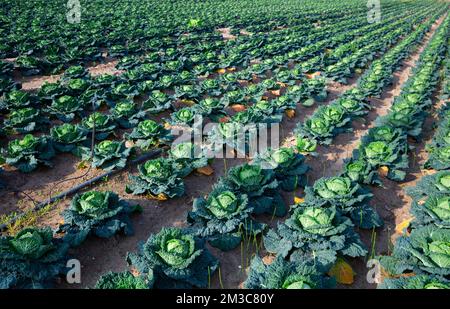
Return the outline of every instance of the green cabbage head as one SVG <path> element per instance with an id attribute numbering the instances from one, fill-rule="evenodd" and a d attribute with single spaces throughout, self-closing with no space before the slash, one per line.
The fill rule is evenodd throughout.
<path id="1" fill-rule="evenodd" d="M 208 207 L 211 213 L 216 217 L 220 219 L 226 217 L 235 212 L 238 208 L 239 204 L 239 200 L 233 192 L 229 191 L 224 191 L 218 195 L 211 197 Z"/>
<path id="2" fill-rule="evenodd" d="M 239 185 L 246 187 L 248 191 L 249 190 L 257 189 L 261 183 L 262 183 L 265 176 L 264 175 L 262 170 L 260 166 L 254 165 L 244 164 L 246 165 L 241 166 L 236 169 L 237 173 L 237 180 L 239 181 Z"/>
<path id="3" fill-rule="evenodd" d="M 33 152 L 39 143 L 39 139 L 35 137 L 31 134 L 26 134 L 23 139 L 16 139 L 10 142 L 9 141 L 8 148 L 9 156 L 14 157 L 21 154 L 23 152 Z"/>
<path id="4" fill-rule="evenodd" d="M 394 130 L 389 126 L 379 126 L 381 127 L 374 128 L 372 132 L 372 135 L 375 141 L 379 141 L 390 142 L 392 141 L 395 135 Z"/>
<path id="5" fill-rule="evenodd" d="M 285 279 L 285 280 L 282 286 L 283 289 L 312 289 L 314 285 L 310 283 L 308 279 L 301 275 L 298 275 L 294 274 L 289 276 Z"/>
<path id="6" fill-rule="evenodd" d="M 439 176 L 438 177 L 436 183 L 437 188 L 441 191 L 445 191 L 450 190 L 450 173 L 445 173 Z"/>
<path id="7" fill-rule="evenodd" d="M 305 209 L 301 209 L 301 211 L 298 211 L 296 219 L 299 225 L 306 231 L 312 234 L 324 235 L 331 230 L 334 229 L 333 224 L 333 220 L 335 216 L 336 211 L 330 208 L 324 208 L 306 207 Z"/>
<path id="8" fill-rule="evenodd" d="M 389 161 L 389 158 L 393 155 L 393 151 L 386 142 L 380 141 L 376 141 L 368 144 L 364 149 L 364 154 L 370 164 L 375 165 L 384 163 Z"/>
<path id="9" fill-rule="evenodd" d="M 444 221 L 450 222 L 450 197 L 446 196 L 442 196 L 444 197 L 433 198 L 429 198 L 425 204 L 424 203 L 424 207 L 428 208 L 431 211 L 440 219 Z"/>
<path id="10" fill-rule="evenodd" d="M 275 164 L 283 166 L 287 166 L 291 163 L 295 156 L 294 150 L 291 148 L 284 147 L 276 150 L 271 154 L 271 158 Z"/>
<path id="11" fill-rule="evenodd" d="M 302 153 L 314 152 L 316 150 L 317 146 L 317 141 L 313 139 L 309 139 L 309 138 L 298 136 L 296 140 L 296 146 L 298 151 Z"/>
<path id="12" fill-rule="evenodd" d="M 346 168 L 346 174 L 351 180 L 356 182 L 360 180 L 361 177 L 364 173 L 366 169 L 366 163 L 362 160 L 358 160 L 356 161 L 350 162 L 350 163 L 346 165 L 345 170 Z"/>
<path id="13" fill-rule="evenodd" d="M 333 177 L 325 179 L 323 182 L 317 183 L 314 187 L 315 193 L 323 198 L 328 199 L 336 198 L 350 193 L 351 189 L 351 179 L 347 177 Z"/>
<path id="14" fill-rule="evenodd" d="M 99 217 L 102 214 L 109 208 L 108 196 L 107 192 L 93 191 L 89 191 L 79 196 L 77 200 L 74 205 L 75 210 L 80 214 L 95 218 Z"/>
<path id="15" fill-rule="evenodd" d="M 158 134 L 160 130 L 160 127 L 158 123 L 152 120 L 148 119 L 140 122 L 139 123 L 137 127 L 138 132 L 140 133 L 144 136 L 152 136 Z"/>
<path id="16" fill-rule="evenodd" d="M 428 244 L 428 252 L 427 252 L 430 259 L 438 266 L 442 268 L 450 268 L 450 242 L 448 241 L 442 241 L 436 240 Z"/>
<path id="17" fill-rule="evenodd" d="M 115 153 L 121 145 L 121 143 L 117 141 L 105 140 L 96 145 L 95 149 L 97 153 L 106 155 Z"/>
<path id="18" fill-rule="evenodd" d="M 68 144 L 75 143 L 80 141 L 83 140 L 85 135 L 81 129 L 77 126 L 69 123 L 66 123 L 59 126 L 56 126 L 51 129 L 51 135 L 54 140 L 61 143 Z"/>
<path id="19" fill-rule="evenodd" d="M 195 250 L 195 241 L 193 236 L 189 235 L 185 235 L 174 233 L 169 233 L 162 236 L 159 245 L 159 249 L 156 253 L 166 264 L 175 267 L 181 267 L 194 256 Z"/>
<path id="20" fill-rule="evenodd" d="M 171 170 L 169 165 L 167 161 L 161 158 L 158 159 L 150 160 L 144 163 L 143 170 L 145 174 L 144 176 L 150 178 L 158 180 L 164 180 L 171 176 Z"/>
<path id="21" fill-rule="evenodd" d="M 52 238 L 52 234 L 50 230 L 41 230 L 34 228 L 25 228 L 18 233 L 14 238 L 10 240 L 10 245 L 13 251 L 27 258 L 34 259 L 38 259 L 40 258 L 49 251 L 55 247 L 51 244 Z"/>

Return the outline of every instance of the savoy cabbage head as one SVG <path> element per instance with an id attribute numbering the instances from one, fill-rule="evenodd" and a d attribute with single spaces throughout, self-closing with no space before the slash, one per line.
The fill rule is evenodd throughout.
<path id="1" fill-rule="evenodd" d="M 75 153 L 78 146 L 82 143 L 87 140 L 87 131 L 78 125 L 74 125 L 69 123 L 66 123 L 61 125 L 52 127 L 50 131 L 50 135 L 55 149 L 60 152 L 71 152 Z"/>
<path id="2" fill-rule="evenodd" d="M 50 228 L 41 229 L 33 228 L 25 228 L 14 236 L 0 236 L 0 288 L 4 289 L 11 288 L 42 288 L 47 286 L 51 286 L 53 280 L 58 276 L 66 273 L 66 265 L 68 245 L 60 240 L 53 238 L 53 234 Z"/>
<path id="3" fill-rule="evenodd" d="M 381 218 L 373 208 L 369 204 L 373 194 L 359 185 L 358 183 L 353 182 L 351 178 L 343 176 L 323 178 L 316 181 L 312 187 L 305 187 L 305 203 L 300 204 L 299 208 L 307 205 L 324 207 L 335 206 L 345 215 L 349 216 L 356 226 L 367 229 L 383 226 L 383 222 Z"/>
<path id="4" fill-rule="evenodd" d="M 318 156 L 317 155 L 315 151 L 317 147 L 317 142 L 315 139 L 306 137 L 306 136 L 301 135 L 297 135 L 296 138 L 296 148 L 298 152 L 304 155 Z"/>
<path id="5" fill-rule="evenodd" d="M 126 138 L 135 141 L 136 145 L 140 148 L 144 150 L 148 150 L 153 147 L 156 147 L 161 144 L 166 144 L 173 139 L 171 135 L 170 136 L 170 131 L 165 129 L 161 124 L 159 124 L 153 120 L 148 119 L 140 121 L 130 134 L 125 134 Z"/>
<path id="6" fill-rule="evenodd" d="M 53 99 L 51 104 L 47 108 L 48 113 L 55 116 L 58 119 L 64 122 L 70 122 L 74 119 L 76 115 L 83 115 L 83 110 L 84 112 L 85 105 L 83 101 L 76 98 L 77 97 L 67 95 L 63 95 Z"/>
<path id="7" fill-rule="evenodd" d="M 239 195 L 227 190 L 227 188 L 217 186 L 209 194 L 207 198 L 196 198 L 193 203 L 193 207 L 192 211 L 188 213 L 188 220 L 193 230 L 200 237 L 206 238 L 212 246 L 216 247 L 224 251 L 232 250 L 239 245 L 244 237 L 252 238 L 261 233 L 266 225 L 255 222 L 250 216 L 253 210 L 249 205 L 247 194 Z"/>
<path id="8" fill-rule="evenodd" d="M 16 109 L 10 112 L 7 118 L 4 122 L 5 129 L 11 129 L 18 133 L 22 133 L 23 134 L 43 129 L 46 124 L 48 124 L 48 119 L 43 115 L 42 115 L 38 109 L 31 107 L 27 107 L 20 109 Z"/>
<path id="9" fill-rule="evenodd" d="M 320 271 L 326 272 L 335 262 L 338 255 L 354 257 L 364 256 L 367 254 L 367 250 L 358 235 L 354 230 L 354 226 L 350 220 L 340 214 L 336 207 L 330 207 L 326 208 L 320 207 L 308 206 L 296 208 L 290 217 L 283 223 L 279 223 L 277 229 L 271 229 L 263 239 L 266 250 L 270 253 L 276 254 L 285 257 L 289 257 L 293 261 L 307 261 L 313 263 L 318 266 Z"/>
<path id="10" fill-rule="evenodd" d="M 414 201 L 411 208 L 411 212 L 415 219 L 412 223 L 412 226 L 423 226 L 432 224 L 440 228 L 450 228 L 450 196 L 447 194 L 437 194 L 435 195 L 431 195 L 427 198 L 423 200 L 419 201 Z"/>
<path id="11" fill-rule="evenodd" d="M 117 127 L 113 120 L 113 118 L 109 115 L 104 114 L 99 112 L 94 112 L 86 117 L 82 119 L 81 124 L 82 127 L 89 131 L 90 134 L 93 134 L 95 130 L 95 140 L 102 140 L 106 139 L 109 135 L 113 133 L 113 130 Z"/>
<path id="12" fill-rule="evenodd" d="M 264 213 L 277 216 L 284 216 L 287 212 L 285 204 L 277 189 L 278 189 L 279 185 L 273 170 L 260 168 L 262 167 L 257 164 L 253 165 L 248 164 L 244 164 L 232 168 L 229 170 L 227 175 L 220 180 L 220 183 L 229 188 L 231 191 L 246 194 L 249 198 L 250 206 L 254 208 L 254 214 L 260 214 Z"/>
<path id="13" fill-rule="evenodd" d="M 184 107 L 175 112 L 172 113 L 170 123 L 173 125 L 182 125 L 180 126 L 186 125 L 188 126 L 193 124 L 195 119 L 196 113 L 195 109 L 190 107 Z"/>
<path id="14" fill-rule="evenodd" d="M 403 236 L 397 239 L 393 252 L 391 256 L 383 256 L 379 257 L 381 265 L 389 274 L 398 275 L 407 272 L 413 272 L 417 274 L 432 274 L 446 276 L 450 275 L 450 229 L 444 229 L 432 225 L 422 227 L 413 229 L 409 236 Z"/>
<path id="15" fill-rule="evenodd" d="M 268 169 L 273 169 L 275 173 L 275 176 L 280 186 L 280 188 L 286 191 L 293 191 L 297 188 L 306 184 L 306 177 L 305 175 L 309 168 L 304 162 L 306 158 L 301 154 L 297 153 L 296 154 L 292 148 L 282 147 L 282 148 L 270 150 L 258 156 L 255 160 L 256 163 Z"/>
<path id="16" fill-rule="evenodd" d="M 4 156 L 7 164 L 14 166 L 23 172 L 28 173 L 36 169 L 39 164 L 52 167 L 50 159 L 54 157 L 55 153 L 51 139 L 46 136 L 35 137 L 31 134 L 27 134 L 21 139 L 16 139 L 9 142 L 6 150 L 4 150 Z"/>
<path id="17" fill-rule="evenodd" d="M 139 173 L 137 176 L 129 175 L 130 182 L 126 187 L 126 192 L 137 195 L 142 194 L 147 194 L 154 197 L 160 197 L 163 199 L 178 197 L 183 196 L 185 191 L 184 187 L 184 183 L 178 172 L 174 167 L 172 160 L 165 158 L 157 158 L 159 159 L 150 160 L 141 165 L 138 166 Z"/>
<path id="18" fill-rule="evenodd" d="M 179 176 L 184 178 L 196 169 L 204 167 L 208 165 L 208 159 L 205 154 L 201 146 L 190 142 L 183 142 L 176 144 L 172 144 L 172 146 L 168 153 L 169 159 L 173 162 L 174 168 L 177 172 Z"/>
<path id="19" fill-rule="evenodd" d="M 205 246 L 204 240 L 196 237 L 185 230 L 177 228 L 163 228 L 159 233 L 151 235 L 147 241 L 141 246 L 138 253 L 129 253 L 127 257 L 127 262 L 142 276 L 147 276 L 152 270 L 155 277 L 154 288 L 190 288 L 195 287 L 204 288 L 208 287 L 208 283 L 212 275 L 218 266 L 218 261 L 208 250 Z"/>
<path id="20" fill-rule="evenodd" d="M 130 271 L 118 272 L 120 273 L 109 272 L 101 276 L 95 285 L 95 289 L 105 289 L 109 290 L 122 289 L 132 290 L 141 289 L 149 289 L 153 287 L 154 278 L 152 273 L 151 273 L 145 277 L 141 276 L 134 276 Z"/>
<path id="21" fill-rule="evenodd" d="M 143 209 L 138 205 L 131 205 L 125 201 L 120 199 L 116 193 L 108 191 L 89 191 L 82 194 L 78 194 L 72 199 L 70 207 L 62 213 L 64 223 L 56 230 L 60 233 L 64 234 L 64 239 L 72 246 L 79 246 L 89 235 L 93 235 L 103 238 L 108 238 L 118 233 L 122 233 L 126 235 L 132 235 L 133 231 L 130 214 L 134 212 L 139 212 Z"/>
<path id="22" fill-rule="evenodd" d="M 429 154 L 427 162 L 425 162 L 424 167 L 429 169 L 442 170 L 446 170 L 450 168 L 450 121 L 449 123 L 450 116 L 447 110 L 449 107 L 445 107 L 441 112 L 441 119 L 432 141 L 426 148 Z"/>
<path id="23" fill-rule="evenodd" d="M 130 100 L 131 101 L 125 100 L 121 100 L 123 101 L 118 102 L 111 111 L 112 116 L 117 123 L 118 123 L 120 127 L 126 129 L 131 128 L 137 125 L 141 119 L 145 118 L 145 112 L 139 110 L 134 102 Z"/>
<path id="24" fill-rule="evenodd" d="M 267 266 L 259 256 L 255 256 L 251 262 L 250 269 L 247 279 L 244 283 L 244 287 L 248 289 L 315 289 L 332 288 L 335 284 L 334 280 L 326 276 L 324 273 L 320 272 L 314 264 L 297 261 L 293 262 L 285 260 L 281 256 L 277 256 L 273 262 L 268 265 Z"/>
<path id="25" fill-rule="evenodd" d="M 406 190 L 407 194 L 417 201 L 421 200 L 426 197 L 432 195 L 446 195 L 450 194 L 450 171 L 441 171 L 434 174 L 421 177 L 416 183 L 414 187 L 407 187 Z"/>
<path id="26" fill-rule="evenodd" d="M 407 173 L 403 170 L 408 168 L 408 144 L 406 139 L 406 135 L 399 132 L 398 129 L 382 126 L 370 129 L 367 135 L 363 137 L 359 148 L 354 150 L 353 155 L 353 160 L 363 160 L 367 162 L 373 171 L 375 171 L 382 167 L 387 169 L 387 178 L 396 181 L 403 181 Z"/>
<path id="27" fill-rule="evenodd" d="M 148 99 L 147 100 L 143 102 L 143 109 L 148 112 L 153 113 L 158 113 L 168 109 L 172 108 L 172 97 L 165 93 L 159 90 L 153 90 L 150 94 Z"/>
<path id="28" fill-rule="evenodd" d="M 104 140 L 97 144 L 94 148 L 94 155 L 92 159 L 92 166 L 96 168 L 100 168 L 104 170 L 109 171 L 115 169 L 120 169 L 125 167 L 132 148 L 127 148 L 124 141 L 120 142 L 118 141 Z M 89 149 L 83 159 L 89 159 L 91 154 Z"/>
<path id="29" fill-rule="evenodd" d="M 346 109 L 337 104 L 331 104 L 331 105 L 319 107 L 313 115 L 298 126 L 296 130 L 298 134 L 317 140 L 317 142 L 327 145 L 331 143 L 333 137 L 338 134 L 349 130 L 348 125 L 351 119 L 346 111 Z"/>
<path id="30" fill-rule="evenodd" d="M 32 95 L 30 93 L 23 90 L 17 89 L 13 89 L 10 91 L 5 93 L 0 99 L 0 109 L 11 110 L 28 107 L 29 106 L 33 103 L 34 103 L 34 99 Z"/>
<path id="31" fill-rule="evenodd" d="M 362 184 L 368 184 L 368 185 L 372 184 L 381 185 L 381 183 L 377 176 L 376 172 L 368 162 L 362 159 L 355 160 L 351 158 L 345 162 L 344 168 L 342 176 L 350 178 L 354 182 Z"/>

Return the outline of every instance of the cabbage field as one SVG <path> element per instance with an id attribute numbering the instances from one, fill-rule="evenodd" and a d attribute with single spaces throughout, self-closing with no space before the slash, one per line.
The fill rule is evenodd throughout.
<path id="1" fill-rule="evenodd" d="M 166 0 L 9 0 L 0 2 L 0 289 L 56 288 L 61 289 L 182 289 L 203 288 L 236 289 L 450 289 L 450 1 L 446 0 Z"/>

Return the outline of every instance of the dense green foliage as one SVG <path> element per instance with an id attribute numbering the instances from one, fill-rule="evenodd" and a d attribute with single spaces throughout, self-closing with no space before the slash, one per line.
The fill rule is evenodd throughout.
<path id="1" fill-rule="evenodd" d="M 143 209 L 138 205 L 131 205 L 125 201 L 120 199 L 116 193 L 108 191 L 89 191 L 85 193 L 76 195 L 71 202 L 70 208 L 66 210 L 62 213 L 64 223 L 58 227 L 58 232 L 63 234 L 65 240 L 72 246 L 79 246 L 89 235 L 93 235 L 103 238 L 109 238 L 116 234 L 121 232 L 126 235 L 133 235 L 133 230 L 132 225 L 129 215 L 134 212 L 139 212 Z"/>
<path id="2" fill-rule="evenodd" d="M 60 240 L 53 238 L 52 232 L 50 228 L 41 229 L 31 228 L 26 228 L 17 233 L 15 236 L 0 236 L 0 289 L 16 287 L 21 288 L 42 288 L 51 285 L 56 276 L 64 274 L 66 270 L 66 256 L 68 245 Z"/>
<path id="3" fill-rule="evenodd" d="M 205 246 L 203 240 L 194 236 L 188 232 L 177 228 L 164 228 L 157 234 L 153 234 L 140 249 L 139 253 L 130 253 L 127 258 L 129 264 L 136 268 L 140 274 L 146 276 L 152 271 L 155 278 L 154 288 L 189 288 L 194 287 L 207 288 L 211 276 L 218 267 L 218 262 L 209 252 Z"/>

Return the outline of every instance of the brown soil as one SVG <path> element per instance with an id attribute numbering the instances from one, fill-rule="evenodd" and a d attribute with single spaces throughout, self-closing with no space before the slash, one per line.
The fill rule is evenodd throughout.
<path id="1" fill-rule="evenodd" d="M 128 175 L 136 172 L 135 168 L 121 173 L 97 185 L 95 189 L 115 191 L 123 198 L 134 204 L 140 204 L 144 209 L 144 213 L 132 217 L 136 235 L 128 237 L 117 236 L 111 239 L 90 238 L 81 246 L 71 253 L 82 262 L 82 284 L 78 285 L 61 284 L 60 288 L 77 288 L 92 287 L 100 276 L 109 271 L 121 271 L 126 269 L 125 257 L 127 252 L 136 251 L 139 242 L 145 241 L 151 233 L 157 233 L 162 227 L 186 225 L 186 214 L 191 209 L 193 198 L 207 194 L 211 187 L 226 170 L 233 166 L 243 163 L 245 159 L 215 159 L 212 164 L 215 173 L 211 176 L 192 175 L 185 178 L 186 195 L 178 199 L 160 202 L 126 194 L 124 188 Z M 331 146 L 318 148 L 319 157 L 307 159 L 312 169 L 308 174 L 308 184 L 321 177 L 334 175 L 341 169 L 343 160 L 349 156 L 361 137 L 373 124 L 376 117 L 386 113 L 395 96 L 400 93 L 401 86 L 407 78 L 430 35 L 429 34 L 418 50 L 403 63 L 403 67 L 394 74 L 393 85 L 384 92 L 381 98 L 370 100 L 374 108 L 364 120 L 353 122 L 354 132 L 338 135 Z M 55 194 L 102 173 L 97 170 L 91 170 L 83 179 L 69 180 L 84 174 L 87 170 L 78 168 L 79 160 L 70 155 L 58 155 L 54 161 L 55 165 L 53 169 L 40 169 L 26 177 L 15 171 L 8 172 L 6 181 L 19 190 L 24 191 L 36 201 L 41 201 Z M 412 155 L 413 160 L 408 175 L 407 182 L 401 185 L 385 180 L 386 188 L 374 188 L 374 205 L 386 221 L 386 226 L 377 232 L 375 249 L 376 253 L 386 253 L 395 224 L 408 217 L 408 198 L 404 196 L 402 188 L 413 183 L 420 175 L 420 165 L 424 159 L 423 144 L 418 144 Z M 220 276 L 216 275 L 212 278 L 211 287 L 238 288 L 246 277 L 245 269 L 249 266 L 250 260 L 260 243 L 245 243 L 241 247 L 229 252 L 224 252 L 211 248 L 212 253 L 221 261 Z M 0 214 L 29 208 L 34 205 L 25 195 L 18 193 L 9 193 L 0 197 Z M 281 125 L 281 134 L 287 146 L 292 142 L 292 132 L 298 122 L 303 121 L 307 115 L 311 115 L 314 109 L 297 106 L 295 117 L 291 119 L 285 118 Z M 39 224 L 56 227 L 61 219 L 59 213 L 68 206 L 69 200 L 59 202 L 45 217 L 40 219 Z M 356 260 L 351 262 L 357 274 L 355 284 L 350 288 L 374 288 L 365 281 L 366 270 L 364 261 Z M 327 104 L 356 83 L 355 77 L 345 86 L 334 83 L 329 88 L 329 98 L 322 104 Z M 59 78 L 51 76 L 38 79 L 23 79 L 26 89 L 36 89 L 47 79 Z M 114 63 L 110 62 L 91 69 L 92 74 L 112 73 Z M 294 196 L 302 194 L 300 189 L 296 192 L 284 194 L 285 201 L 290 206 L 293 202 Z M 364 241 L 370 247 L 371 232 L 361 232 Z M 432 121 L 431 117 L 426 124 L 426 139 L 430 138 Z M 261 220 L 273 227 L 277 220 L 262 216 Z M 433 28 L 433 32 L 442 19 Z"/>

